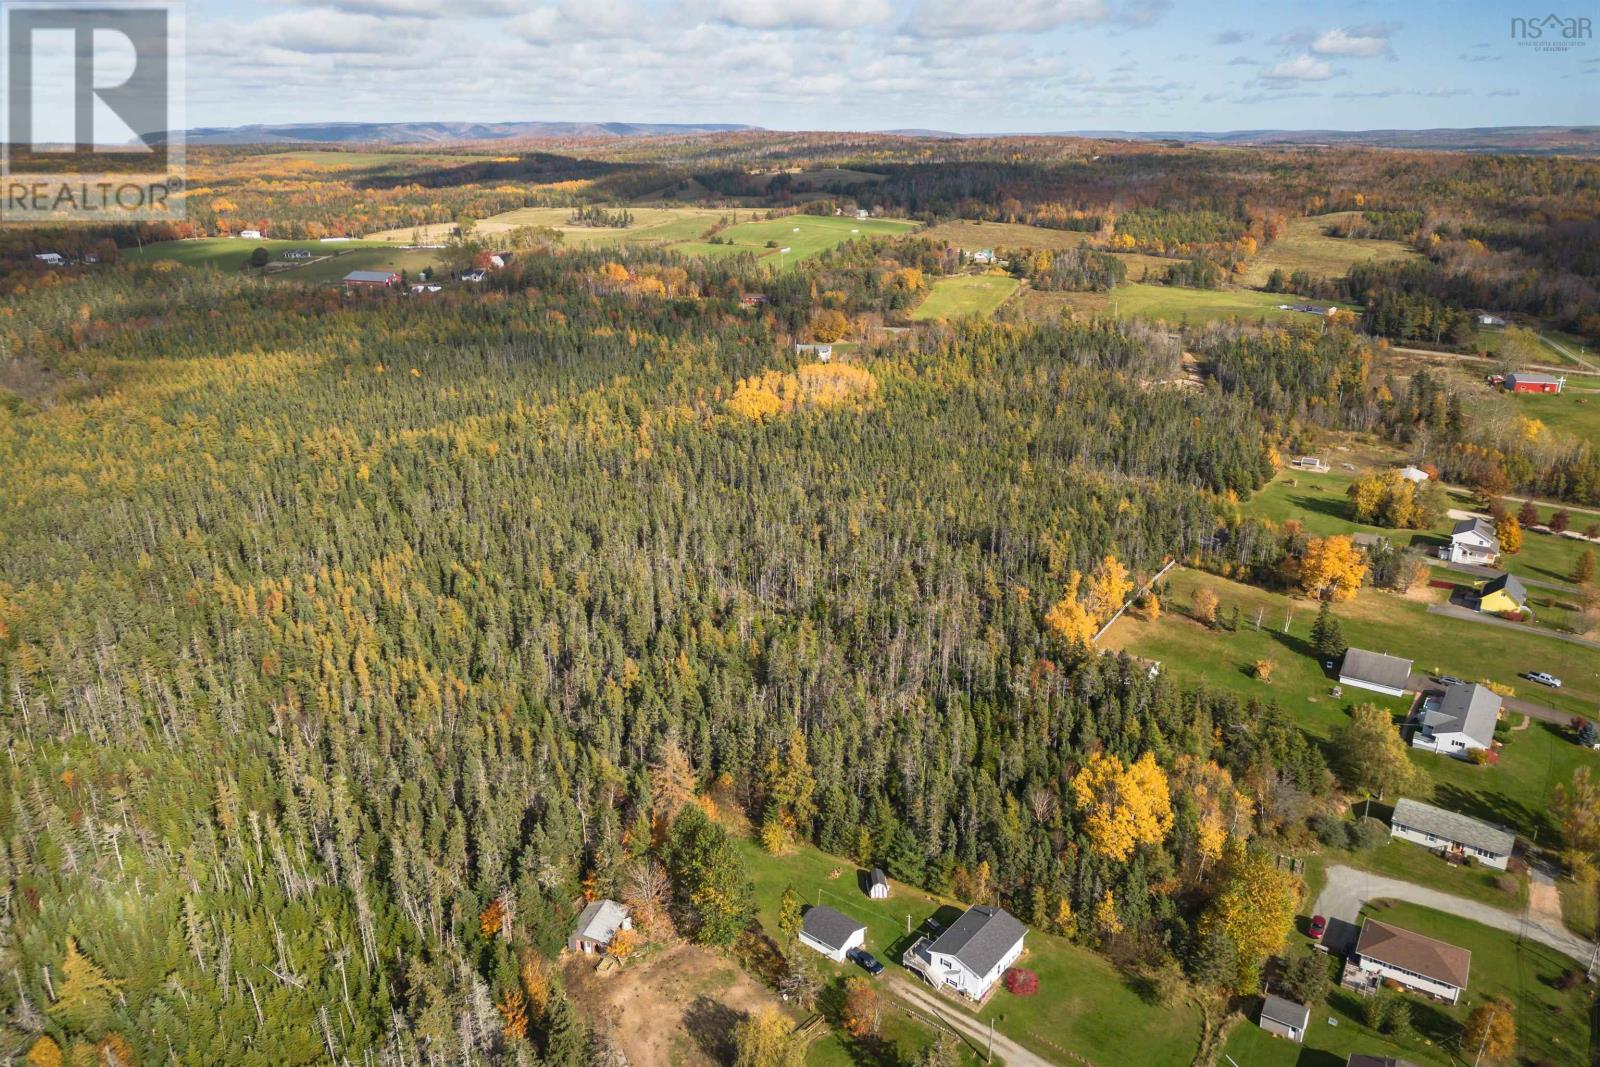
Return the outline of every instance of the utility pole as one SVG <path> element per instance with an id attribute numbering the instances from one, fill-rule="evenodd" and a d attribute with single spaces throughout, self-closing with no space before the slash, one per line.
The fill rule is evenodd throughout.
<path id="1" fill-rule="evenodd" d="M 995 1023 L 993 1019 L 991 1018 L 990 1022 L 987 1058 L 986 1062 L 993 1063 L 993 1054 Z"/>
<path id="2" fill-rule="evenodd" d="M 1283 628 L 1283 633 L 1288 634 L 1289 632 L 1290 622 L 1292 618 L 1292 605 L 1289 605 L 1286 609 L 1286 613 Z"/>
<path id="3" fill-rule="evenodd" d="M 909 935 L 912 929 L 911 920 L 911 913 L 906 913 L 906 933 Z"/>
<path id="4" fill-rule="evenodd" d="M 1475 1057 L 1473 1067 L 1478 1067 L 1479 1061 L 1481 1060 L 1496 1010 L 1496 1009 L 1491 1001 L 1489 1014 L 1486 1020 L 1483 1036 L 1480 1041 L 1480 1046 Z"/>
<path id="5" fill-rule="evenodd" d="M 1264 612 L 1264 606 L 1258 606 L 1258 611 L 1255 623 L 1255 629 L 1259 634 L 1261 627 L 1261 623 Z"/>

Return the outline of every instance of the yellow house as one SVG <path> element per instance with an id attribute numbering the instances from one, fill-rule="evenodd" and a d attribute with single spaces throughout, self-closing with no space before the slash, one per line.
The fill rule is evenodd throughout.
<path id="1" fill-rule="evenodd" d="M 1521 582 L 1511 574 L 1506 573 L 1486 583 L 1479 591 L 1478 610 L 1485 613 L 1501 614 L 1512 612 L 1526 612 L 1527 593 Z"/>

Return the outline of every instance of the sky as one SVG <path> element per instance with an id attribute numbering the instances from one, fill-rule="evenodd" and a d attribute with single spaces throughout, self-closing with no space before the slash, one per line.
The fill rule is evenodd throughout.
<path id="1" fill-rule="evenodd" d="M 1112 130 L 1360 129 L 1600 123 L 1600 39 L 1557 53 L 1518 44 L 1510 23 L 1526 3 L 1438 0 L 1257 3 L 1227 0 L 190 0 L 187 11 L 187 123 L 190 127 L 325 121 L 535 121 L 728 122 L 791 130 L 934 129 L 965 133 Z M 1556 15 L 1600 17 L 1595 0 L 1551 0 Z"/>

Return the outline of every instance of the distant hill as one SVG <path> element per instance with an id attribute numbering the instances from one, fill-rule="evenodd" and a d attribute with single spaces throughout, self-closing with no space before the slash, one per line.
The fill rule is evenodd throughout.
<path id="1" fill-rule="evenodd" d="M 348 122 L 277 124 L 198 128 L 187 131 L 188 143 L 205 145 L 303 143 L 356 144 L 419 144 L 451 142 L 551 138 L 672 136 L 686 134 L 731 132 L 758 129 L 749 125 L 723 123 L 679 124 L 613 122 L 526 122 L 408 122 L 374 123 Z"/>
<path id="2" fill-rule="evenodd" d="M 1142 141 L 1175 141 L 1191 143 L 1270 145 L 1349 145 L 1394 148 L 1489 152 L 1511 152 L 1585 154 L 1600 152 L 1600 126 L 1528 126 L 1520 127 L 1448 128 L 1413 130 L 1256 130 L 1213 132 L 1183 131 L 1076 131 L 1059 135 Z"/>

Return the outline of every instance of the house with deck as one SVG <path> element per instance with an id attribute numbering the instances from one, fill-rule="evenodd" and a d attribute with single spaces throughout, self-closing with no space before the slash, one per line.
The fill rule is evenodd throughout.
<path id="1" fill-rule="evenodd" d="M 1363 926 L 1355 948 L 1346 964 L 1342 984 L 1364 993 L 1375 992 L 1385 980 L 1391 980 L 1413 991 L 1454 1005 L 1467 987 L 1472 953 L 1457 946 L 1369 918 Z"/>
<path id="2" fill-rule="evenodd" d="M 1508 830 L 1474 818 L 1407 798 L 1400 798 L 1395 804 L 1391 818 L 1391 837 L 1423 846 L 1449 859 L 1471 859 L 1486 866 L 1501 870 L 1506 870 L 1515 846 L 1515 834 Z"/>
<path id="3" fill-rule="evenodd" d="M 1414 747 L 1466 759 L 1472 751 L 1492 748 L 1494 731 L 1503 700 L 1485 686 L 1474 683 L 1458 683 L 1446 686 L 1442 691 L 1428 692 L 1413 713 L 1408 724 L 1411 732 L 1410 743 Z"/>
<path id="4" fill-rule="evenodd" d="M 990 993 L 1005 971 L 1023 952 L 1026 927 L 1002 908 L 979 905 L 971 908 L 932 941 L 922 937 L 905 952 L 901 963 L 937 988 L 953 990 L 975 1001 L 981 1001 Z"/>

